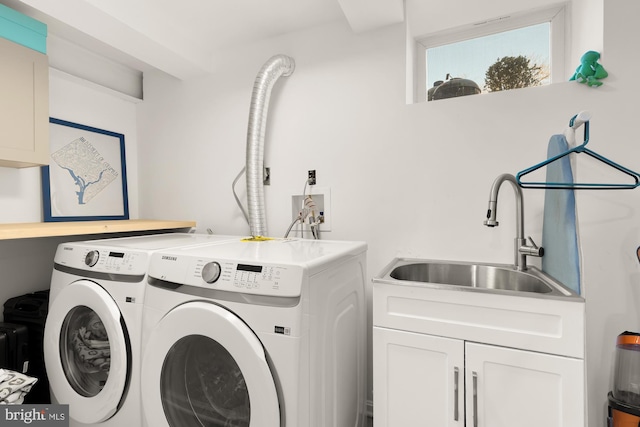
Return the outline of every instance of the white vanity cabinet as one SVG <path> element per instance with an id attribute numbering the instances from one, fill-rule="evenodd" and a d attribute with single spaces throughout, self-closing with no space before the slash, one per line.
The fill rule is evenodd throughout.
<path id="1" fill-rule="evenodd" d="M 518 294 L 459 291 L 418 284 L 404 286 L 374 281 L 373 308 L 373 389 L 374 427 L 515 427 L 583 427 L 585 422 L 584 329 L 584 299 L 578 298 L 567 299 L 522 296 Z"/>
<path id="2" fill-rule="evenodd" d="M 374 426 L 432 426 L 443 427 L 464 426 L 464 341 L 402 331 L 373 327 L 373 344 L 374 366 L 373 374 L 374 390 Z"/>
<path id="3" fill-rule="evenodd" d="M 465 342 L 466 421 L 468 426 L 487 427 L 513 426 L 524 427 L 584 427 L 584 360 L 489 345 Z"/>

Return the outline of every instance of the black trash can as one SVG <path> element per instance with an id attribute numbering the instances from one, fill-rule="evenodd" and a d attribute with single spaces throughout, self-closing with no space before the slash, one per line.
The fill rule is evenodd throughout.
<path id="1" fill-rule="evenodd" d="M 28 329 L 25 325 L 2 322 L 0 325 L 0 368 L 3 368 L 22 373 L 27 373 L 29 358 Z"/>
<path id="2" fill-rule="evenodd" d="M 38 381 L 27 395 L 24 403 L 35 404 L 46 404 L 51 403 L 49 384 L 45 369 L 43 345 L 45 320 L 48 312 L 49 290 L 45 290 L 12 298 L 6 301 L 4 305 L 4 321 L 16 324 L 25 325 L 28 330 L 29 352 L 29 366 L 26 373 L 31 376 L 38 378 Z"/>

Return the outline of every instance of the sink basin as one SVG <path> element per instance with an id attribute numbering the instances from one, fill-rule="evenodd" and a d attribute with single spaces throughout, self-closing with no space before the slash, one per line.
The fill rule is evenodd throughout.
<path id="1" fill-rule="evenodd" d="M 394 281 L 400 284 L 420 283 L 453 287 L 463 290 L 471 290 L 497 292 L 516 292 L 520 293 L 553 296 L 580 297 L 554 279 L 535 267 L 530 267 L 525 271 L 518 271 L 508 265 L 425 260 L 395 259 L 377 280 Z"/>
<path id="2" fill-rule="evenodd" d="M 416 263 L 397 267 L 391 271 L 390 276 L 395 279 L 413 281 L 492 289 L 498 289 L 542 293 L 549 293 L 553 291 L 551 287 L 535 276 L 514 270 L 485 265 L 467 264 L 428 263 Z"/>

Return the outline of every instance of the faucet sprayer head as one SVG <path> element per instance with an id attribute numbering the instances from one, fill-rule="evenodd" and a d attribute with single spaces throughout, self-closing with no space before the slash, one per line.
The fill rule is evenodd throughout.
<path id="1" fill-rule="evenodd" d="M 497 227 L 499 224 L 499 222 L 494 220 L 490 220 L 488 219 L 483 222 L 483 223 L 485 226 L 492 227 Z"/>
<path id="2" fill-rule="evenodd" d="M 486 226 L 491 227 L 495 227 L 499 225 L 499 223 L 496 218 L 497 212 L 497 201 L 493 200 L 490 200 L 489 203 L 486 219 L 483 224 Z"/>

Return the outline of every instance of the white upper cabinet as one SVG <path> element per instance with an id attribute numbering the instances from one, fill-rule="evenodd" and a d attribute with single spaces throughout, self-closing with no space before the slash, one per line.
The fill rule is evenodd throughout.
<path id="1" fill-rule="evenodd" d="M 24 167 L 44 165 L 48 164 L 49 150 L 48 135 L 48 118 L 49 114 L 48 103 L 48 63 L 46 55 L 1 38 L 0 39 L 0 87 L 2 95 L 0 99 L 0 166 L 7 167 Z"/>
<path id="2" fill-rule="evenodd" d="M 46 54 L 46 25 L 32 19 L 0 4 L 0 167 L 28 167 L 48 164 L 49 152 L 49 95 L 48 60 Z"/>

